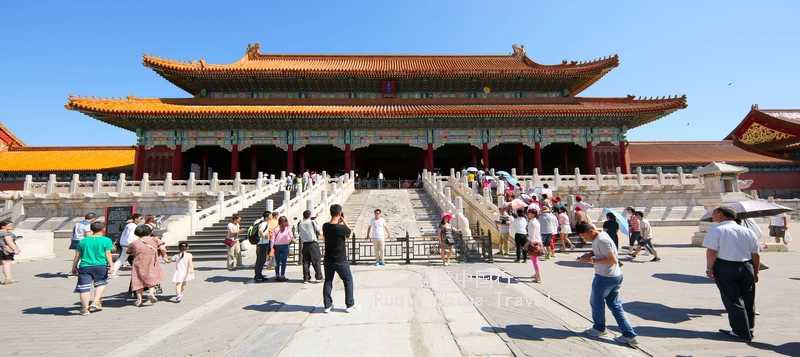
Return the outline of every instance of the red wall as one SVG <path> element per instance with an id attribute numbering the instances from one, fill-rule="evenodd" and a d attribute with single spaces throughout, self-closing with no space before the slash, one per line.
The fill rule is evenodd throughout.
<path id="1" fill-rule="evenodd" d="M 0 182 L 0 191 L 7 191 L 22 190 L 24 185 L 24 182 L 20 181 L 8 181 L 4 182 Z"/>
<path id="2" fill-rule="evenodd" d="M 755 182 L 746 190 L 757 189 L 800 189 L 800 172 L 791 172 L 787 173 L 746 173 L 739 176 L 741 180 L 751 179 Z"/>

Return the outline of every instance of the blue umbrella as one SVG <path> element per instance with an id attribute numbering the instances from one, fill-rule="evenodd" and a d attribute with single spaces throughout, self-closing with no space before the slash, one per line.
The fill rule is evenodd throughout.
<path id="1" fill-rule="evenodd" d="M 516 186 L 518 183 L 518 181 L 512 177 L 510 176 L 506 176 L 502 178 L 508 182 L 508 183 L 512 185 L 512 187 Z"/>
<path id="2" fill-rule="evenodd" d="M 603 210 L 604 214 L 612 213 L 616 218 L 620 228 L 620 230 L 623 234 L 628 235 L 629 235 L 629 227 L 627 221 L 627 220 L 623 215 L 616 211 L 612 210 L 608 208 L 604 208 Z"/>
<path id="3" fill-rule="evenodd" d="M 505 171 L 499 171 L 495 172 L 495 175 L 500 176 L 512 177 L 511 176 L 511 174 Z"/>

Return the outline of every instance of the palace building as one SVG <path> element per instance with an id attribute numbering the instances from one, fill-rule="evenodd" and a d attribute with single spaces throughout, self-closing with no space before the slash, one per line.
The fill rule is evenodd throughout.
<path id="1" fill-rule="evenodd" d="M 208 64 L 204 60 L 178 61 L 146 55 L 142 64 L 190 94 L 187 98 L 92 98 L 70 95 L 67 108 L 137 134 L 136 146 L 102 147 L 29 147 L 0 123 L 0 190 L 19 189 L 26 173 L 43 182 L 53 173 L 59 181 L 69 181 L 74 173 L 89 181 L 99 172 L 107 181 L 123 173 L 136 180 L 146 171 L 152 179 L 163 179 L 169 171 L 178 180 L 195 171 L 197 179 L 206 179 L 215 171 L 222 180 L 240 172 L 243 178 L 253 177 L 259 172 L 273 173 L 312 170 L 340 174 L 354 169 L 362 178 L 382 171 L 386 178 L 414 178 L 422 169 L 447 171 L 471 166 L 496 168 L 530 174 L 535 167 L 541 174 L 572 173 L 577 166 L 584 175 L 599 167 L 603 173 L 614 172 L 619 166 L 624 174 L 637 167 L 650 174 L 660 166 L 664 172 L 674 172 L 680 166 L 689 171 L 714 161 L 746 166 L 751 170 L 740 178 L 754 180 L 753 189 L 772 190 L 775 196 L 793 197 L 800 184 L 800 110 L 766 110 L 754 105 L 743 121 L 723 141 L 627 141 L 626 132 L 688 106 L 685 96 L 654 98 L 585 98 L 579 94 L 620 64 L 617 56 L 591 61 L 543 65 L 528 59 L 523 46 L 514 45 L 510 55 L 264 55 L 258 44 L 249 46 L 244 57 L 230 64 Z"/>
<path id="2" fill-rule="evenodd" d="M 177 180 L 195 171 L 198 178 L 207 178 L 210 172 L 218 172 L 221 179 L 239 172 L 252 178 L 258 172 L 325 170 L 333 174 L 356 170 L 362 177 L 382 171 L 386 177 L 414 178 L 423 168 L 447 170 L 464 166 L 515 168 L 520 172 L 552 173 L 555 168 L 570 174 L 576 166 L 584 173 L 594 173 L 596 166 L 609 173 L 620 167 L 624 173 L 631 172 L 627 131 L 687 107 L 686 97 L 637 98 L 633 96 L 614 98 L 583 98 L 579 94 L 620 64 L 617 56 L 586 62 L 568 61 L 553 65 L 541 65 L 527 57 L 524 47 L 515 45 L 510 55 L 288 55 L 262 54 L 258 44 L 248 46 L 245 56 L 231 64 L 211 64 L 203 60 L 180 61 L 144 55 L 143 65 L 190 94 L 189 98 L 102 98 L 70 96 L 66 108 L 138 134 L 133 173 L 136 179 L 146 172 L 156 180 L 170 171 Z"/>

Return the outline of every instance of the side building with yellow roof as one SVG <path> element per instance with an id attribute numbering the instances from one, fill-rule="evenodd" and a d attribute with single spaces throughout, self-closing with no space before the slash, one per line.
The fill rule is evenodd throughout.
<path id="1" fill-rule="evenodd" d="M 22 185 L 26 175 L 32 175 L 34 181 L 47 181 L 49 174 L 55 174 L 59 181 L 70 181 L 73 174 L 79 174 L 81 180 L 93 180 L 98 172 L 103 174 L 103 180 L 116 180 L 121 174 L 132 175 L 135 156 L 135 146 L 86 146 L 64 147 L 30 147 L 14 135 L 10 130 L 0 123 L 0 191 L 22 189 Z"/>

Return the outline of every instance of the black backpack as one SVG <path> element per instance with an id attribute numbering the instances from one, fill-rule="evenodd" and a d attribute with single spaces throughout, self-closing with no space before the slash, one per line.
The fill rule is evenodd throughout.
<path id="1" fill-rule="evenodd" d="M 252 225 L 252 226 L 248 228 L 247 233 L 247 238 L 250 243 L 254 245 L 258 243 L 261 238 L 259 234 L 259 228 L 261 223 L 263 223 L 263 218 L 258 220 Z"/>

